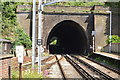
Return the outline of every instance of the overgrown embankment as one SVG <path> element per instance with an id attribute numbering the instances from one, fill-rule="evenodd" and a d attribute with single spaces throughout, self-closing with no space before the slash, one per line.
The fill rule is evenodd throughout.
<path id="1" fill-rule="evenodd" d="M 17 5 L 21 4 L 22 3 L 14 2 L 3 2 L 0 4 L 1 6 L 1 11 L 2 9 L 1 14 L 1 20 L 0 18 L 1 22 L 0 28 L 2 30 L 0 31 L 2 35 L 0 35 L 0 38 L 11 40 L 14 46 L 12 47 L 15 47 L 17 45 L 22 45 L 26 48 L 31 48 L 31 42 L 30 38 L 24 31 L 20 26 L 18 26 L 16 15 L 16 11 Z"/>

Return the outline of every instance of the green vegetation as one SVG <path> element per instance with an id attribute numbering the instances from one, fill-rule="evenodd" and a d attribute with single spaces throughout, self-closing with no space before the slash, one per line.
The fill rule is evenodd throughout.
<path id="1" fill-rule="evenodd" d="M 111 7 L 120 7 L 120 2 L 104 2 L 106 3 L 102 2 L 57 2 L 59 3 L 51 4 L 52 5 L 57 6 L 55 5 L 60 6 L 88 6 L 101 5 Z"/>
<path id="2" fill-rule="evenodd" d="M 87 3 L 81 2 L 57 2 L 59 3 L 51 4 L 52 5 L 65 6 L 89 6 L 100 5 L 104 5 L 106 3 L 98 2 L 85 2 Z"/>
<path id="3" fill-rule="evenodd" d="M 22 28 L 19 27 L 17 21 L 15 12 L 16 10 L 17 5 L 22 4 L 24 3 L 10 2 L 2 2 L 1 5 L 2 9 L 0 9 L 2 13 L 0 14 L 2 15 L 0 19 L 1 24 L 0 27 L 1 31 L 0 32 L 2 35 L 0 35 L 0 38 L 11 40 L 14 46 L 14 49 L 16 45 L 22 45 L 26 48 L 29 49 L 27 48 L 31 48 L 32 43 L 29 36 L 24 32 Z"/>
<path id="4" fill-rule="evenodd" d="M 97 57 L 96 56 L 95 61 L 97 61 L 104 64 L 108 65 L 117 69 L 119 69 L 120 67 L 120 65 L 118 65 L 119 63 L 115 60 L 113 60 L 101 57 Z"/>
<path id="5" fill-rule="evenodd" d="M 106 6 L 117 8 L 119 7 L 120 9 L 120 2 L 106 2 L 105 5 Z"/>
<path id="6" fill-rule="evenodd" d="M 32 9 L 26 8 L 21 8 L 20 10 L 25 11 L 30 10 Z"/>
<path id="7" fill-rule="evenodd" d="M 103 56 L 98 55 L 94 54 L 92 54 L 88 56 L 90 57 L 88 58 L 91 58 L 96 61 L 104 65 L 107 65 L 111 67 L 116 69 L 120 69 L 120 65 L 117 64 L 120 64 L 119 60 L 117 60 Z"/>
<path id="8" fill-rule="evenodd" d="M 12 72 L 12 78 L 20 78 L 19 77 L 19 70 L 12 70 L 11 74 Z M 11 79 L 13 80 L 15 79 Z"/>
<path id="9" fill-rule="evenodd" d="M 5 2 L 1 3 L 2 10 L 1 8 L 2 11 L 2 13 L 1 20 L 2 20 L 1 23 L 0 27 L 1 29 L 2 36 L 0 37 L 4 37 L 2 38 L 13 36 L 15 27 L 17 26 L 16 17 L 15 11 L 16 7 L 16 4 L 14 4 L 11 2 Z"/>
<path id="10" fill-rule="evenodd" d="M 113 43 L 120 43 L 120 37 L 117 35 L 112 35 L 112 39 L 110 40 L 110 36 L 108 36 L 108 40 L 107 38 L 106 42 L 108 45 L 110 42 L 111 41 Z"/>
<path id="11" fill-rule="evenodd" d="M 14 42 L 14 47 L 17 45 L 23 45 L 25 48 L 30 49 L 32 45 L 32 43 L 29 36 L 22 30 L 24 29 L 19 28 L 15 30 L 16 35 L 15 33 L 16 38 Z"/>
<path id="12" fill-rule="evenodd" d="M 35 71 L 28 69 L 29 70 L 22 71 L 22 78 L 29 78 L 27 79 L 32 78 L 37 78 L 41 79 L 44 78 L 43 74 L 42 73 L 40 74 L 39 75 L 37 71 Z M 16 80 L 17 77 L 18 80 L 19 76 L 19 71 L 18 70 L 16 71 L 17 70 L 12 70 L 12 80 L 14 80 L 15 79 Z"/>

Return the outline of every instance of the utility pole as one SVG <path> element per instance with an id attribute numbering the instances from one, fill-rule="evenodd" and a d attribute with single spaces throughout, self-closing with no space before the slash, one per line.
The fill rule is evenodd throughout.
<path id="1" fill-rule="evenodd" d="M 38 11 L 38 38 L 37 42 L 38 46 L 38 73 L 42 72 L 41 71 L 41 60 L 42 46 L 42 34 L 43 30 L 42 19 L 43 5 L 44 6 L 56 3 L 64 0 L 60 0 L 48 3 L 44 4 L 42 4 L 42 0 L 39 0 Z"/>
<path id="2" fill-rule="evenodd" d="M 36 32 L 35 34 L 36 30 L 35 32 L 36 26 L 36 0 L 33 0 L 33 13 L 32 26 L 32 67 L 34 70 L 35 58 L 35 42 L 36 38 L 35 40 L 36 37 L 35 36 Z"/>

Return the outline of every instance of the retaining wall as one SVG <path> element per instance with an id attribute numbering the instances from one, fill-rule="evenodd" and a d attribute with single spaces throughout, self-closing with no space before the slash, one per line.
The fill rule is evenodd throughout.
<path id="1" fill-rule="evenodd" d="M 11 59 L 13 55 L 3 55 L 5 56 L 1 55 L 0 56 L 0 80 L 4 78 L 8 78 L 12 76 L 9 75 L 11 74 L 9 70 L 11 65 Z"/>

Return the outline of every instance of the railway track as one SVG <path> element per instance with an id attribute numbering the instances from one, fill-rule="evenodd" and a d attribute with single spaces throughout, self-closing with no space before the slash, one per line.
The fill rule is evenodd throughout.
<path id="1" fill-rule="evenodd" d="M 82 79 L 82 77 L 71 64 L 67 61 L 65 57 L 61 57 L 63 58 L 60 60 L 60 56 L 56 56 L 57 64 L 59 67 L 60 73 L 62 77 L 63 80 L 69 80 L 78 79 Z"/>
<path id="2" fill-rule="evenodd" d="M 120 71 L 112 68 L 103 64 L 96 61 L 90 58 L 84 57 L 86 56 L 81 56 L 87 59 L 100 65 L 103 66 L 108 69 L 120 75 Z"/>
<path id="3" fill-rule="evenodd" d="M 58 67 L 59 67 L 59 71 L 61 75 L 63 80 L 69 80 L 68 77 L 69 79 L 69 75 L 67 74 L 65 73 L 71 73 L 70 76 L 71 75 L 75 78 L 76 73 L 74 73 L 74 70 L 78 73 L 76 74 L 79 74 L 80 77 L 75 79 L 81 79 L 85 80 L 83 79 L 88 80 L 117 80 L 103 72 L 87 63 L 83 60 L 80 59 L 73 55 L 64 55 L 64 57 L 62 56 L 58 58 L 55 54 L 55 57 L 53 57 L 57 60 L 52 63 L 46 66 L 49 67 L 57 63 Z M 69 63 L 69 66 L 66 66 L 68 68 L 69 68 L 71 69 L 67 69 L 67 70 L 71 70 L 72 71 L 72 69 L 70 68 L 70 64 L 73 68 L 74 68 L 73 72 L 72 72 L 66 71 L 65 66 L 66 65 L 63 65 L 67 62 Z M 61 62 L 63 58 L 66 60 L 66 62 L 63 62 L 61 64 Z"/>
<path id="4" fill-rule="evenodd" d="M 89 69 L 94 72 L 96 75 L 100 76 L 99 78 L 91 77 L 91 80 L 96 80 L 97 79 L 97 80 L 116 80 L 110 76 L 102 72 L 103 72 L 87 63 L 86 62 L 72 55 L 69 57 L 68 56 L 66 56 L 67 58 L 70 61 L 70 63 L 73 62 L 72 64 L 75 64 L 76 67 L 80 65 L 77 65 L 77 63 L 76 64 L 74 60 L 71 59 L 74 58 L 75 60 L 77 60 L 78 63 L 81 63 L 84 64 Z M 87 76 L 86 79 L 88 78 L 89 79 Z M 72 57 L 70 58 L 70 57 Z M 77 65 L 77 66 L 76 65 Z M 79 70 L 79 69 L 78 69 Z M 89 74 L 89 73 L 88 73 Z"/>
<path id="5" fill-rule="evenodd" d="M 58 65 L 63 79 L 66 80 L 65 74 L 59 61 L 58 57 L 55 55 L 57 62 Z"/>
<path id="6" fill-rule="evenodd" d="M 62 59 L 62 56 L 59 60 L 58 58 L 56 59 L 56 55 L 51 57 L 50 57 L 42 61 L 44 62 L 48 62 L 54 59 L 55 57 L 56 60 L 52 62 L 48 64 L 46 64 L 43 66 L 42 67 L 42 71 L 47 69 L 51 67 L 53 65 L 57 63 L 58 63 L 58 61 Z"/>
<path id="7" fill-rule="evenodd" d="M 87 73 L 84 69 L 77 64 L 77 63 L 67 56 L 65 56 L 66 59 L 77 71 L 83 78 L 83 79 L 88 80 L 95 80 L 94 77 L 93 77 Z"/>

